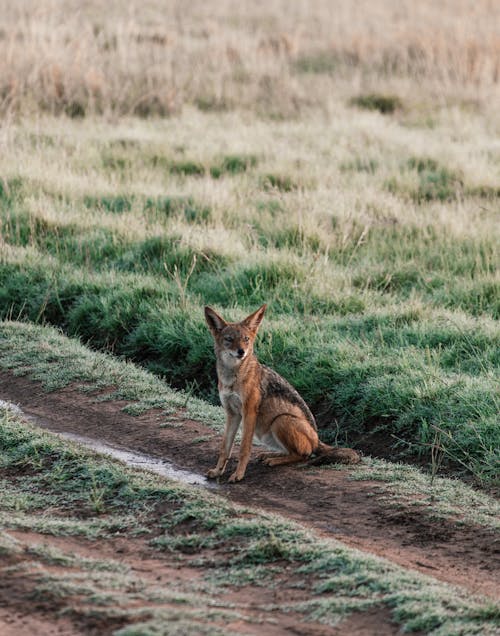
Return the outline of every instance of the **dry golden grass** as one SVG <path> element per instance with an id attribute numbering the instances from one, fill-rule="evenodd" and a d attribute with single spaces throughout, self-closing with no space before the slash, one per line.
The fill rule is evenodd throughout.
<path id="1" fill-rule="evenodd" d="M 378 0 L 294 1 L 278 0 L 233 2 L 229 0 L 208 3 L 202 0 L 161 2 L 157 0 L 122 2 L 23 0 L 12 2 L 0 0 L 0 113 L 37 111 L 64 112 L 75 118 L 89 113 L 153 115 L 166 115 L 178 112 L 185 103 L 193 103 L 203 110 L 225 110 L 241 107 L 279 118 L 295 116 L 308 109 L 331 110 L 333 98 L 371 91 L 396 93 L 405 102 L 419 103 L 425 98 L 464 101 L 490 109 L 500 96 L 500 9 L 496 0 Z"/>

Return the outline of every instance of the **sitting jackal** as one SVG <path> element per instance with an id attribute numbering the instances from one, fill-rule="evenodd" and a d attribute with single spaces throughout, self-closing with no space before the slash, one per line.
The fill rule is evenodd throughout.
<path id="1" fill-rule="evenodd" d="M 217 465 L 206 474 L 210 478 L 215 478 L 223 474 L 230 456 L 237 430 L 242 421 L 243 427 L 240 454 L 237 468 L 229 478 L 230 482 L 240 481 L 244 476 L 249 459 L 254 436 L 272 451 L 259 456 L 269 466 L 302 462 L 314 455 L 322 456 L 332 462 L 355 463 L 360 462 L 360 455 L 350 448 L 334 448 L 319 441 L 315 420 L 309 408 L 295 389 L 275 371 L 259 363 L 253 351 L 253 344 L 266 309 L 265 305 L 239 323 L 228 323 L 210 307 L 205 307 L 206 322 L 214 338 L 218 381 L 219 396 L 226 413 L 226 424 Z"/>

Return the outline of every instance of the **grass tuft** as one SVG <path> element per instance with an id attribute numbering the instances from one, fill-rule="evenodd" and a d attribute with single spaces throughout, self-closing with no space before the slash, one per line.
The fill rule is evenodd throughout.
<path id="1" fill-rule="evenodd" d="M 377 111 L 383 114 L 393 114 L 394 112 L 403 108 L 402 100 L 397 96 L 393 95 L 373 93 L 368 93 L 370 94 L 359 95 L 350 99 L 350 104 L 359 108 L 366 110 Z"/>
<path id="2" fill-rule="evenodd" d="M 321 51 L 314 54 L 307 54 L 299 55 L 293 62 L 293 70 L 298 73 L 309 74 L 323 74 L 332 75 L 337 71 L 340 63 L 340 58 L 336 52 L 328 51 Z"/>
<path id="3" fill-rule="evenodd" d="M 210 207 L 196 203 L 192 197 L 185 197 L 179 196 L 175 197 L 169 196 L 161 196 L 155 198 L 147 197 L 144 206 L 144 210 L 148 213 L 154 213 L 159 219 L 182 218 L 188 223 L 206 223 L 211 217 L 211 211 Z"/>
<path id="4" fill-rule="evenodd" d="M 407 193 L 418 204 L 435 201 L 447 202 L 458 198 L 463 191 L 463 176 L 438 163 L 435 159 L 423 157 L 411 157 L 401 168 L 403 176 L 407 170 L 409 174 L 416 173 L 416 184 L 412 181 L 409 187 L 396 178 L 389 179 L 386 183 L 388 190 L 393 193 Z"/>
<path id="5" fill-rule="evenodd" d="M 130 211 L 132 207 L 132 198 L 126 195 L 104 196 L 97 197 L 92 195 L 86 195 L 83 200 L 85 207 L 92 209 L 94 208 L 108 212 L 115 213 L 121 213 Z"/>
<path id="6" fill-rule="evenodd" d="M 190 176 L 201 177 L 205 175 L 206 169 L 204 165 L 200 163 L 193 161 L 178 161 L 176 162 L 172 161 L 169 168 L 171 173 L 177 175 Z"/>
<path id="7" fill-rule="evenodd" d="M 276 190 L 280 192 L 291 192 L 298 189 L 299 185 L 289 176 L 285 175 L 273 174 L 267 174 L 262 176 L 260 180 L 261 186 L 264 190 L 269 191 Z"/>
<path id="8" fill-rule="evenodd" d="M 212 178 L 217 179 L 226 174 L 234 175 L 246 172 L 257 165 L 257 157 L 254 155 L 230 155 L 222 157 L 222 159 L 210 168 L 210 174 Z"/>

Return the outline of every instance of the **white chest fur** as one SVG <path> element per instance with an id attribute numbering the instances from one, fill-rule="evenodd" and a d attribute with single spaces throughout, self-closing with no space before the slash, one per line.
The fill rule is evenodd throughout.
<path id="1" fill-rule="evenodd" d="M 237 413 L 242 414 L 242 402 L 239 394 L 233 390 L 231 386 L 225 386 L 223 384 L 219 392 L 220 399 L 223 407 Z"/>

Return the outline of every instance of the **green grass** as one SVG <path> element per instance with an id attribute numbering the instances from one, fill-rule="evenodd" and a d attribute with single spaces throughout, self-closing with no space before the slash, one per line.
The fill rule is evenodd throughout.
<path id="1" fill-rule="evenodd" d="M 355 319 L 348 311 L 356 308 L 355 299 L 343 308 L 332 301 L 323 310 L 319 300 L 311 300 L 323 313 L 319 330 L 317 320 L 306 323 L 289 315 L 290 305 L 276 306 L 281 315 L 270 317 L 257 345 L 261 359 L 278 370 L 300 390 L 316 412 L 328 439 L 329 423 L 338 420 L 344 433 L 353 438 L 374 428 L 398 436 L 400 450 L 425 457 L 437 426 L 452 435 L 447 442 L 448 455 L 485 481 L 494 478 L 499 445 L 497 420 L 498 404 L 496 370 L 498 366 L 499 336 L 493 323 L 422 309 L 371 312 Z M 94 347 L 107 349 L 140 362 L 179 388 L 193 382 L 200 396 L 217 402 L 213 378 L 213 350 L 199 306 L 172 283 L 156 288 L 153 281 L 141 276 L 82 275 L 67 267 L 53 269 L 44 265 L 31 269 L 25 260 L 22 267 L 4 268 L 3 292 L 10 305 L 8 315 L 18 318 L 19 312 L 32 320 L 43 319 L 63 327 L 69 334 L 79 336 Z M 267 300 L 270 288 L 280 293 L 287 281 L 292 290 L 296 280 L 296 269 L 253 267 L 227 279 L 227 283 L 210 287 L 212 279 L 207 272 L 200 278 L 200 293 L 208 303 L 222 304 L 225 290 L 231 286 L 235 294 L 247 294 L 255 306 Z M 326 315 L 328 310 L 339 314 L 337 318 Z"/>
<path id="2" fill-rule="evenodd" d="M 292 608 L 308 618 L 333 626 L 352 611 L 363 611 L 379 605 L 387 607 L 396 621 L 406 628 L 443 636 L 459 633 L 493 634 L 498 624 L 498 612 L 492 603 L 479 597 L 474 598 L 429 577 L 407 572 L 385 561 L 348 548 L 332 540 L 321 539 L 297 525 L 280 518 L 237 507 L 210 493 L 126 468 L 119 463 L 92 455 L 45 432 L 40 432 L 3 409 L 0 418 L 1 471 L 4 476 L 4 492 L 11 495 L 29 491 L 39 496 L 29 512 L 14 512 L 0 500 L 0 548 L 3 555 L 19 554 L 19 548 L 9 540 L 9 528 L 20 528 L 48 534 L 102 538 L 142 534 L 150 543 L 151 549 L 166 550 L 182 558 L 196 551 L 196 561 L 190 564 L 202 569 L 205 582 L 201 590 L 172 589 L 167 585 L 160 588 L 130 573 L 113 560 L 76 559 L 71 555 L 45 548 L 30 547 L 29 552 L 43 564 L 32 577 L 38 593 L 48 598 L 69 599 L 79 596 L 79 605 L 87 603 L 99 607 L 103 615 L 114 616 L 118 610 L 125 621 L 133 617 L 138 622 L 118 633 L 138 633 L 175 616 L 164 605 L 174 600 L 183 605 L 186 620 L 199 621 L 201 615 L 195 608 L 213 606 L 213 597 L 223 591 L 225 585 L 245 585 L 255 578 L 254 567 L 267 585 L 273 585 L 282 568 L 292 566 L 301 577 L 311 600 Z M 202 612 L 205 624 L 215 621 L 229 622 L 235 615 L 223 606 L 219 612 Z M 89 495 L 96 478 L 102 490 L 103 509 L 95 509 Z M 127 609 L 127 603 L 148 602 L 141 615 Z M 44 566 L 56 564 L 69 571 L 48 572 Z M 50 498 L 50 509 L 45 498 Z"/>
<path id="3" fill-rule="evenodd" d="M 294 190 L 298 189 L 299 186 L 290 176 L 286 175 L 274 174 L 270 173 L 261 177 L 261 183 L 264 190 L 269 190 L 271 191 L 276 190 L 282 192 L 291 192 Z"/>
<path id="4" fill-rule="evenodd" d="M 414 466 L 402 463 L 394 463 L 378 459 L 367 458 L 350 473 L 350 479 L 380 481 L 381 492 L 377 495 L 380 501 L 384 500 L 398 506 L 414 505 L 417 496 L 419 505 L 424 507 L 435 517 L 452 518 L 460 520 L 460 522 L 474 524 L 496 529 L 500 528 L 500 505 L 498 499 L 471 487 L 460 480 L 441 477 L 431 477 Z"/>
<path id="5" fill-rule="evenodd" d="M 177 174 L 187 176 L 204 176 L 206 171 L 204 166 L 202 164 L 192 161 L 179 161 L 173 162 L 170 166 L 170 170 L 173 174 Z"/>
<path id="6" fill-rule="evenodd" d="M 77 341 L 66 337 L 52 328 L 20 323 L 0 323 L 0 368 L 38 380 L 48 392 L 72 385 L 87 393 L 98 391 L 98 400 L 115 399 L 125 400 L 124 411 L 136 416 L 152 408 L 161 409 L 162 417 L 159 428 L 175 425 L 184 417 L 198 419 L 219 433 L 224 420 L 223 410 L 193 396 L 191 392 L 178 392 L 149 372 L 129 362 L 117 360 L 115 356 L 89 350 Z M 365 458 L 361 464 L 350 469 L 349 478 L 379 481 L 385 494 L 380 496 L 399 504 L 414 503 L 415 497 L 433 513 L 492 528 L 498 527 L 499 502 L 484 492 L 479 492 L 461 481 L 428 474 L 412 466 Z M 29 511 L 40 501 L 28 482 L 27 489 L 4 496 L 4 507 L 21 512 Z M 93 487 L 87 491 L 93 493 L 94 504 L 102 505 L 106 498 L 100 489 Z M 217 510 L 213 518 L 208 508 L 202 515 L 208 523 L 217 523 Z M 41 465 L 40 459 L 36 462 L 37 453 L 32 453 L 31 463 Z M 54 502 L 49 499 L 40 499 L 41 504 L 51 506 Z M 182 518 L 177 514 L 177 521 L 187 520 L 189 513 Z M 338 431 L 341 441 L 342 432 Z"/>
<path id="7" fill-rule="evenodd" d="M 374 110 L 384 114 L 392 114 L 397 110 L 401 109 L 403 105 L 401 100 L 398 96 L 392 95 L 387 95 L 374 93 L 357 96 L 351 99 L 351 104 L 360 108 L 368 110 Z"/>
<path id="8" fill-rule="evenodd" d="M 293 383 L 310 403 L 327 439 L 334 439 L 339 426 L 342 438 L 353 441 L 373 432 L 384 433 L 395 456 L 429 458 L 431 445 L 438 434 L 450 462 L 486 483 L 495 477 L 499 441 L 497 428 L 500 296 L 494 185 L 499 165 L 486 134 L 477 136 L 483 120 L 466 114 L 454 124 L 443 116 L 432 129 L 416 130 L 399 121 L 345 108 L 329 126 L 304 120 L 295 123 L 243 121 L 230 114 L 187 112 L 180 120 L 153 125 L 136 121 L 113 129 L 100 122 L 67 122 L 61 132 L 55 119 L 49 119 L 41 137 L 26 123 L 13 128 L 9 149 L 24 168 L 13 175 L 11 163 L 1 163 L 0 317 L 52 324 L 96 348 L 124 356 L 169 379 L 175 388 L 187 387 L 198 396 L 217 404 L 212 344 L 201 313 L 204 304 L 214 304 L 229 319 L 239 319 L 266 301 L 270 307 L 257 346 L 259 356 Z"/>
<path id="9" fill-rule="evenodd" d="M 336 53 L 332 53 L 328 51 L 321 51 L 315 54 L 301 55 L 296 58 L 293 65 L 293 70 L 297 73 L 326 75 L 333 74 L 339 67 L 342 61 Z"/>
<path id="10" fill-rule="evenodd" d="M 234 175 L 245 172 L 250 169 L 256 166 L 258 161 L 256 155 L 229 155 L 221 158 L 220 161 L 213 165 L 210 169 L 211 178 L 217 179 L 226 174 L 230 175 Z"/>
<path id="11" fill-rule="evenodd" d="M 153 198 L 147 198 L 145 202 L 145 208 L 148 212 L 152 211 L 156 213 L 159 219 L 180 217 L 184 217 L 184 220 L 189 223 L 203 223 L 208 221 L 211 215 L 211 211 L 209 207 L 198 204 L 190 197 L 160 197 Z"/>
<path id="12" fill-rule="evenodd" d="M 445 166 L 442 166 L 434 159 L 426 157 L 410 157 L 406 163 L 401 169 L 402 174 L 406 171 L 412 172 L 416 172 L 418 176 L 416 187 L 409 189 L 408 193 L 415 202 L 420 203 L 432 201 L 436 200 L 441 201 L 447 201 L 461 197 L 463 186 L 463 179 L 462 175 L 454 172 Z M 389 191 L 396 193 L 400 192 L 405 193 L 406 186 L 401 184 L 397 178 L 391 178 L 386 184 Z"/>
<path id="13" fill-rule="evenodd" d="M 82 346 L 78 340 L 67 338 L 55 330 L 32 325 L 17 323 L 1 323 L 0 347 L 1 351 L 1 368 L 9 369 L 18 374 L 29 373 L 32 378 L 43 383 L 44 388 L 50 391 L 59 389 L 76 382 L 85 391 L 109 389 L 109 393 L 102 394 L 101 399 L 123 399 L 131 402 L 129 407 L 136 415 L 153 408 L 160 408 L 167 417 L 173 416 L 181 410 L 190 417 L 201 420 L 219 430 L 224 421 L 222 409 L 197 398 L 193 395 L 175 390 L 156 376 L 130 363 L 110 355 L 95 352 Z"/>
<path id="14" fill-rule="evenodd" d="M 131 209 L 131 199 L 125 195 L 109 196 L 96 197 L 91 195 L 86 195 L 83 200 L 84 205 L 89 208 L 96 208 L 108 212 L 122 213 Z"/>

